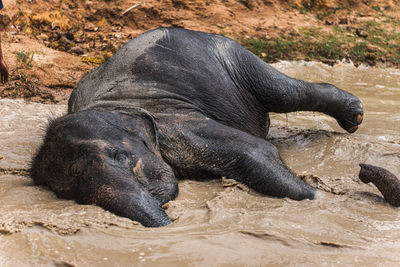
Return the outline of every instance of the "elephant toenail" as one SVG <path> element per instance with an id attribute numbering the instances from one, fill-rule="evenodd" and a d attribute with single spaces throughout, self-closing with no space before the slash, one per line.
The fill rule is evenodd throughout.
<path id="1" fill-rule="evenodd" d="M 357 117 L 357 123 L 360 124 L 361 124 L 363 120 L 363 116 L 359 114 Z"/>
<path id="2" fill-rule="evenodd" d="M 358 128 L 358 126 L 354 126 L 350 128 L 347 130 L 349 133 L 354 133 Z"/>

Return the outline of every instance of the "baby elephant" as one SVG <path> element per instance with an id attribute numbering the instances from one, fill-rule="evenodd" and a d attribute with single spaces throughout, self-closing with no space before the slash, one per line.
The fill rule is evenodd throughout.
<path id="1" fill-rule="evenodd" d="M 193 179 L 200 180 L 227 177 L 236 180 L 265 195 L 281 198 L 288 197 L 295 200 L 314 199 L 315 189 L 298 178 L 283 162 L 276 147 L 265 140 L 269 127 L 269 112 L 319 111 L 335 118 L 341 127 L 351 133 L 356 131 L 363 118 L 363 111 L 360 101 L 357 97 L 330 84 L 305 82 L 291 78 L 279 72 L 231 39 L 222 36 L 176 28 L 159 28 L 140 35 L 125 45 L 109 60 L 85 76 L 72 92 L 68 105 L 68 114 L 53 121 L 49 125 L 43 143 L 33 160 L 31 174 L 36 184 L 49 187 L 59 197 L 69 199 L 85 204 L 95 204 L 116 214 L 139 222 L 148 227 L 164 226 L 172 222 L 160 206 L 176 197 L 178 193 L 178 179 Z"/>

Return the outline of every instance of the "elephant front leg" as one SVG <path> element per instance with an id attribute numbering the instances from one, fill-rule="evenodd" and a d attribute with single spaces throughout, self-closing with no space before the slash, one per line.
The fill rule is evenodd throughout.
<path id="1" fill-rule="evenodd" d="M 219 178 L 224 176 L 241 182 L 258 192 L 267 195 L 280 198 L 287 197 L 297 200 L 308 199 L 314 199 L 315 189 L 304 182 L 285 166 L 281 159 L 277 148 L 265 140 L 205 118 L 201 119 L 197 118 L 188 120 L 179 125 L 167 124 L 159 128 L 159 134 L 160 148 L 163 156 L 174 168 L 180 178 L 196 179 Z"/>

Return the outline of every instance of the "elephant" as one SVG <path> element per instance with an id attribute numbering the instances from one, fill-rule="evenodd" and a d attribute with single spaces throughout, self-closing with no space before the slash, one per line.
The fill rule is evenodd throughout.
<path id="1" fill-rule="evenodd" d="M 299 200 L 314 198 L 316 190 L 299 178 L 284 163 L 277 148 L 266 139 L 270 123 L 269 112 L 284 113 L 299 111 L 310 111 L 321 112 L 334 118 L 342 128 L 350 133 L 355 132 L 363 120 L 363 108 L 359 98 L 328 83 L 313 83 L 291 78 L 278 71 L 233 40 L 224 36 L 178 28 L 159 28 L 144 33 L 131 40 L 104 63 L 87 74 L 78 82 L 71 94 L 68 104 L 68 114 L 50 122 L 42 143 L 32 161 L 31 176 L 35 184 L 49 187 L 59 198 L 72 199 L 81 204 L 95 204 L 115 214 L 139 222 L 146 227 L 157 227 L 170 224 L 171 220 L 161 206 L 178 195 L 178 180 L 183 179 L 201 180 L 228 177 L 246 185 L 257 192 L 272 197 Z"/>

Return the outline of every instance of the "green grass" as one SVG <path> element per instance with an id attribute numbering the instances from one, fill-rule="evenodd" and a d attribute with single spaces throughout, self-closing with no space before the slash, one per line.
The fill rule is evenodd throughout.
<path id="1" fill-rule="evenodd" d="M 23 51 L 19 51 L 18 53 L 17 51 L 17 62 L 18 62 L 25 65 L 26 67 L 31 68 L 33 67 L 33 61 L 34 53 L 27 53 Z"/>
<path id="2" fill-rule="evenodd" d="M 297 32 L 293 31 L 279 37 L 263 38 L 258 39 L 254 38 L 238 40 L 242 45 L 260 57 L 267 62 L 275 62 L 279 60 L 315 60 L 324 62 L 329 64 L 333 64 L 338 60 L 347 59 L 357 64 L 365 63 L 370 65 L 374 65 L 380 62 L 384 62 L 390 65 L 400 66 L 400 32 L 396 32 L 400 27 L 400 20 L 386 16 L 384 21 L 379 22 L 372 20 L 357 24 L 347 27 L 331 26 L 331 33 L 322 32 L 320 28 L 315 27 L 311 28 L 300 28 Z M 361 37 L 356 34 L 356 29 L 361 30 L 368 37 Z"/>

